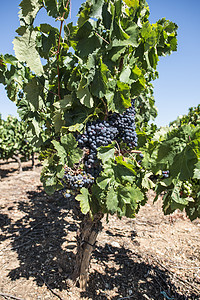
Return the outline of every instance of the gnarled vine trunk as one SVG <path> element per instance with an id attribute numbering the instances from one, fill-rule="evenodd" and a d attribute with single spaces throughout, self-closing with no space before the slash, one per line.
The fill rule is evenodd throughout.
<path id="1" fill-rule="evenodd" d="M 17 155 L 13 155 L 13 159 L 15 159 L 18 163 L 18 170 L 20 174 L 22 171 L 22 165 L 20 157 Z"/>
<path id="2" fill-rule="evenodd" d="M 32 169 L 35 170 L 35 159 L 34 152 L 31 153 Z"/>
<path id="3" fill-rule="evenodd" d="M 103 214 L 101 213 L 97 213 L 99 214 L 95 214 L 92 219 L 89 214 L 85 215 L 80 225 L 80 228 L 77 235 L 77 248 L 76 261 L 74 271 L 72 277 L 73 281 L 75 281 L 79 278 L 80 286 L 81 290 L 86 290 L 88 278 L 88 272 L 91 255 L 94 248 L 98 233 L 101 231 L 102 227 L 101 219 L 103 218 Z"/>

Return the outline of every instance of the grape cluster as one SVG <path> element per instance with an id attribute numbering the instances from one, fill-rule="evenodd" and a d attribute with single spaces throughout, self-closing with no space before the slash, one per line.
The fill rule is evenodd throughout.
<path id="1" fill-rule="evenodd" d="M 77 136 L 77 141 L 80 148 L 85 149 L 83 161 L 84 165 L 85 174 L 74 175 L 70 174 L 69 170 L 66 171 L 66 175 L 64 177 L 64 181 L 67 182 L 67 188 L 70 190 L 78 190 L 82 187 L 87 187 L 93 184 L 96 177 L 98 177 L 102 169 L 99 161 L 97 158 L 97 149 L 101 146 L 107 146 L 113 142 L 113 141 L 117 141 L 119 144 L 123 143 L 127 145 L 131 149 L 137 146 L 137 136 L 135 130 L 135 116 L 134 101 L 132 101 L 132 106 L 125 111 L 125 112 L 121 114 L 117 113 L 112 114 L 108 114 L 107 120 L 98 120 L 87 123 L 84 133 Z M 68 191 L 65 195 L 65 197 L 70 197 L 71 194 Z"/>
<path id="2" fill-rule="evenodd" d="M 162 171 L 162 175 L 156 175 L 154 174 L 150 176 L 150 179 L 153 181 L 166 179 L 170 177 L 170 173 L 168 169 L 167 171 Z"/>
<path id="3" fill-rule="evenodd" d="M 132 101 L 132 106 L 126 110 L 123 114 L 116 113 L 112 114 L 109 114 L 107 120 L 99 120 L 87 123 L 85 132 L 78 136 L 77 140 L 80 147 L 88 149 L 88 153 L 85 157 L 84 166 L 85 164 L 85 170 L 96 178 L 100 174 L 101 168 L 97 159 L 97 148 L 101 146 L 106 146 L 110 144 L 115 140 L 120 143 L 122 142 L 132 149 L 132 148 L 137 146 L 137 136 L 135 130 L 136 129 L 135 122 L 135 116 L 134 101 Z"/>
<path id="4" fill-rule="evenodd" d="M 83 146 L 88 148 L 96 152 L 98 147 L 102 146 L 106 146 L 112 142 L 118 134 L 118 129 L 112 126 L 111 126 L 109 122 L 104 120 L 103 121 L 97 120 L 98 121 L 88 122 L 86 126 L 86 130 L 82 136 L 81 134 L 78 138 L 78 142 L 80 146 Z"/>
<path id="5" fill-rule="evenodd" d="M 184 197 L 188 197 L 191 196 L 192 192 L 192 185 L 189 181 L 185 181 L 183 182 L 182 183 L 181 189 L 180 191 L 180 195 Z"/>
<path id="6" fill-rule="evenodd" d="M 64 198 L 69 198 L 73 195 L 75 195 L 79 192 L 82 187 L 86 187 L 87 188 L 91 186 L 94 182 L 94 177 L 93 177 L 89 174 L 88 174 L 84 171 L 77 173 L 75 173 L 72 169 L 68 168 L 65 168 L 65 174 L 63 178 L 63 185 L 65 186 L 64 190 L 65 190 L 64 196 L 66 197 Z"/>
<path id="7" fill-rule="evenodd" d="M 131 148 L 131 149 L 137 146 L 137 136 L 135 130 L 136 129 L 135 122 L 135 115 L 134 102 L 132 102 L 132 106 L 126 110 L 123 114 L 118 114 L 114 113 L 114 114 L 110 116 L 109 121 L 110 125 L 118 129 L 118 135 L 116 136 L 116 140 L 120 142 L 121 141 L 127 144 L 127 146 Z"/>
<path id="8" fill-rule="evenodd" d="M 86 128 L 84 134 L 78 136 L 78 143 L 80 147 L 83 147 L 88 149 L 88 151 L 85 156 L 84 162 L 85 170 L 90 174 L 96 177 L 98 176 L 101 170 L 101 168 L 99 162 L 97 158 L 97 148 L 101 146 L 106 146 L 110 144 L 116 137 L 118 135 L 118 131 L 116 127 L 110 126 L 109 122 L 104 120 L 103 121 L 97 120 L 98 121 L 89 122 L 87 123 Z"/>

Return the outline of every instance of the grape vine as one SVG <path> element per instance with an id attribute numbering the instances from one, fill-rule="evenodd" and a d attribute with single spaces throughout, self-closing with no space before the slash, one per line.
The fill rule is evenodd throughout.
<path id="1" fill-rule="evenodd" d="M 177 25 L 163 18 L 154 24 L 149 23 L 149 8 L 145 0 L 87 0 L 80 7 L 77 24 L 67 23 L 71 1 L 63 0 L 56 1 L 52 0 L 22 0 L 20 4 L 20 26 L 17 30 L 17 35 L 13 42 L 16 57 L 8 54 L 0 56 L 0 81 L 5 87 L 9 98 L 16 103 L 20 117 L 25 122 L 34 145 L 38 147 L 43 165 L 41 180 L 45 190 L 49 195 L 60 189 L 64 193 L 66 201 L 75 198 L 80 205 L 81 211 L 86 216 L 78 246 L 77 266 L 75 270 L 76 277 L 80 275 L 80 270 L 89 268 L 81 265 L 85 251 L 90 255 L 100 226 L 99 223 L 104 214 L 116 214 L 120 217 L 124 216 L 133 218 L 139 210 L 140 206 L 145 204 L 147 200 L 146 192 L 150 189 L 155 189 L 157 199 L 159 195 L 163 195 L 163 209 L 165 213 L 172 213 L 176 208 L 184 209 L 192 220 L 200 215 L 200 193 L 199 189 L 200 169 L 200 132 L 196 121 L 189 123 L 158 130 L 154 124 L 148 125 L 149 121 L 156 117 L 157 111 L 154 104 L 152 81 L 158 77 L 157 66 L 160 57 L 177 50 Z M 48 24 L 34 25 L 37 15 L 42 8 L 52 17 L 60 23 L 60 30 Z M 91 226 L 89 231 L 87 225 Z"/>
<path id="2" fill-rule="evenodd" d="M 6 120 L 1 119 L 1 115 L 0 117 L 0 159 L 6 160 L 11 159 L 9 158 L 14 159 L 18 162 L 19 166 L 19 170 L 21 173 L 22 169 L 21 161 L 26 161 L 32 158 L 32 166 L 34 166 L 34 153 L 38 151 L 36 147 L 32 144 L 31 139 L 32 141 L 32 137 L 30 138 L 27 134 L 27 129 L 25 124 L 23 121 L 19 121 L 16 117 L 8 116 Z"/>

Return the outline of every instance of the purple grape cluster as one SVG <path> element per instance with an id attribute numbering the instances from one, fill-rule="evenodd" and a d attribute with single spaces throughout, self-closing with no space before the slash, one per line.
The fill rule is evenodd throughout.
<path id="1" fill-rule="evenodd" d="M 97 120 L 98 121 L 89 122 L 87 123 L 85 133 L 79 136 L 78 137 L 78 143 L 80 147 L 83 147 L 89 149 L 89 153 L 85 156 L 84 163 L 85 168 L 86 172 L 90 174 L 96 178 L 99 174 L 101 171 L 101 167 L 97 158 L 97 148 L 101 146 L 106 146 L 110 144 L 115 139 L 118 134 L 118 130 L 114 126 L 110 126 L 109 122 L 104 120 L 103 121 Z"/>
<path id="2" fill-rule="evenodd" d="M 125 144 L 131 149 L 137 146 L 137 136 L 135 130 L 136 129 L 135 122 L 135 116 L 134 101 L 132 101 L 132 106 L 123 113 L 122 114 L 116 113 L 108 115 L 107 120 L 98 120 L 87 123 L 84 133 L 77 136 L 77 141 L 80 148 L 86 148 L 83 164 L 84 162 L 84 167 L 85 173 L 77 175 L 71 174 L 69 170 L 66 169 L 66 173 L 63 179 L 65 183 L 67 189 L 65 195 L 66 199 L 70 197 L 79 191 L 81 187 L 89 187 L 93 184 L 95 180 L 99 175 L 102 170 L 101 164 L 97 158 L 97 149 L 101 146 L 107 146 L 116 140 L 120 144 Z"/>
<path id="3" fill-rule="evenodd" d="M 84 133 L 78 136 L 77 140 L 80 147 L 82 148 L 86 148 L 90 151 L 85 157 L 84 163 L 86 171 L 96 178 L 100 174 L 101 168 L 97 158 L 97 148 L 101 146 L 106 146 L 110 144 L 115 140 L 119 143 L 124 143 L 131 149 L 137 146 L 137 136 L 135 130 L 136 129 L 135 122 L 135 117 L 134 100 L 131 107 L 126 110 L 123 114 L 115 113 L 108 116 L 107 120 L 100 121 L 100 120 L 95 121 L 87 123 L 86 128 Z"/>
<path id="4" fill-rule="evenodd" d="M 75 174 L 70 168 L 66 168 L 65 170 L 65 174 L 62 181 L 63 181 L 64 189 L 65 193 L 64 194 L 65 198 L 69 198 L 73 195 L 76 195 L 82 187 L 86 187 L 87 188 L 91 186 L 94 182 L 94 177 L 93 177 L 89 174 L 88 174 L 84 171 L 81 173 Z"/>
<path id="5" fill-rule="evenodd" d="M 118 136 L 117 134 L 116 139 L 118 142 L 122 141 L 122 142 L 127 144 L 127 146 L 131 148 L 131 149 L 137 146 L 137 135 L 135 129 L 136 129 L 135 122 L 135 113 L 134 104 L 132 104 L 132 106 L 126 110 L 123 114 L 112 114 L 109 119 L 109 121 L 110 125 L 115 127 L 118 131 Z"/>

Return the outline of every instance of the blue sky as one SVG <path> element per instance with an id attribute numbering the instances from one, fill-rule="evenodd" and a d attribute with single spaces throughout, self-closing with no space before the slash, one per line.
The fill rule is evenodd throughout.
<path id="1" fill-rule="evenodd" d="M 149 0 L 148 2 L 150 9 L 150 22 L 153 23 L 159 19 L 165 17 L 178 25 L 178 51 L 167 57 L 161 57 L 158 65 L 159 79 L 153 82 L 155 89 L 154 94 L 158 111 L 158 116 L 155 121 L 158 126 L 162 126 L 166 125 L 173 120 L 179 115 L 186 114 L 189 107 L 200 105 L 199 85 L 200 87 L 200 60 L 199 56 L 200 42 L 200 0 L 194 0 L 190 1 L 182 0 Z M 18 6 L 21 1 L 11 0 L 9 1 L 2 1 L 0 13 L 0 53 L 10 53 L 14 54 L 12 42 L 15 36 L 15 31 L 19 25 L 18 16 Z M 8 114 L 17 116 L 17 110 L 15 106 L 7 97 L 2 85 L 0 85 L 0 112 L 5 120 Z M 75 21 L 79 6 L 84 1 L 78 0 L 71 0 L 72 4 L 72 21 Z M 48 22 L 48 19 L 41 11 L 37 18 L 37 23 L 41 23 Z"/>

